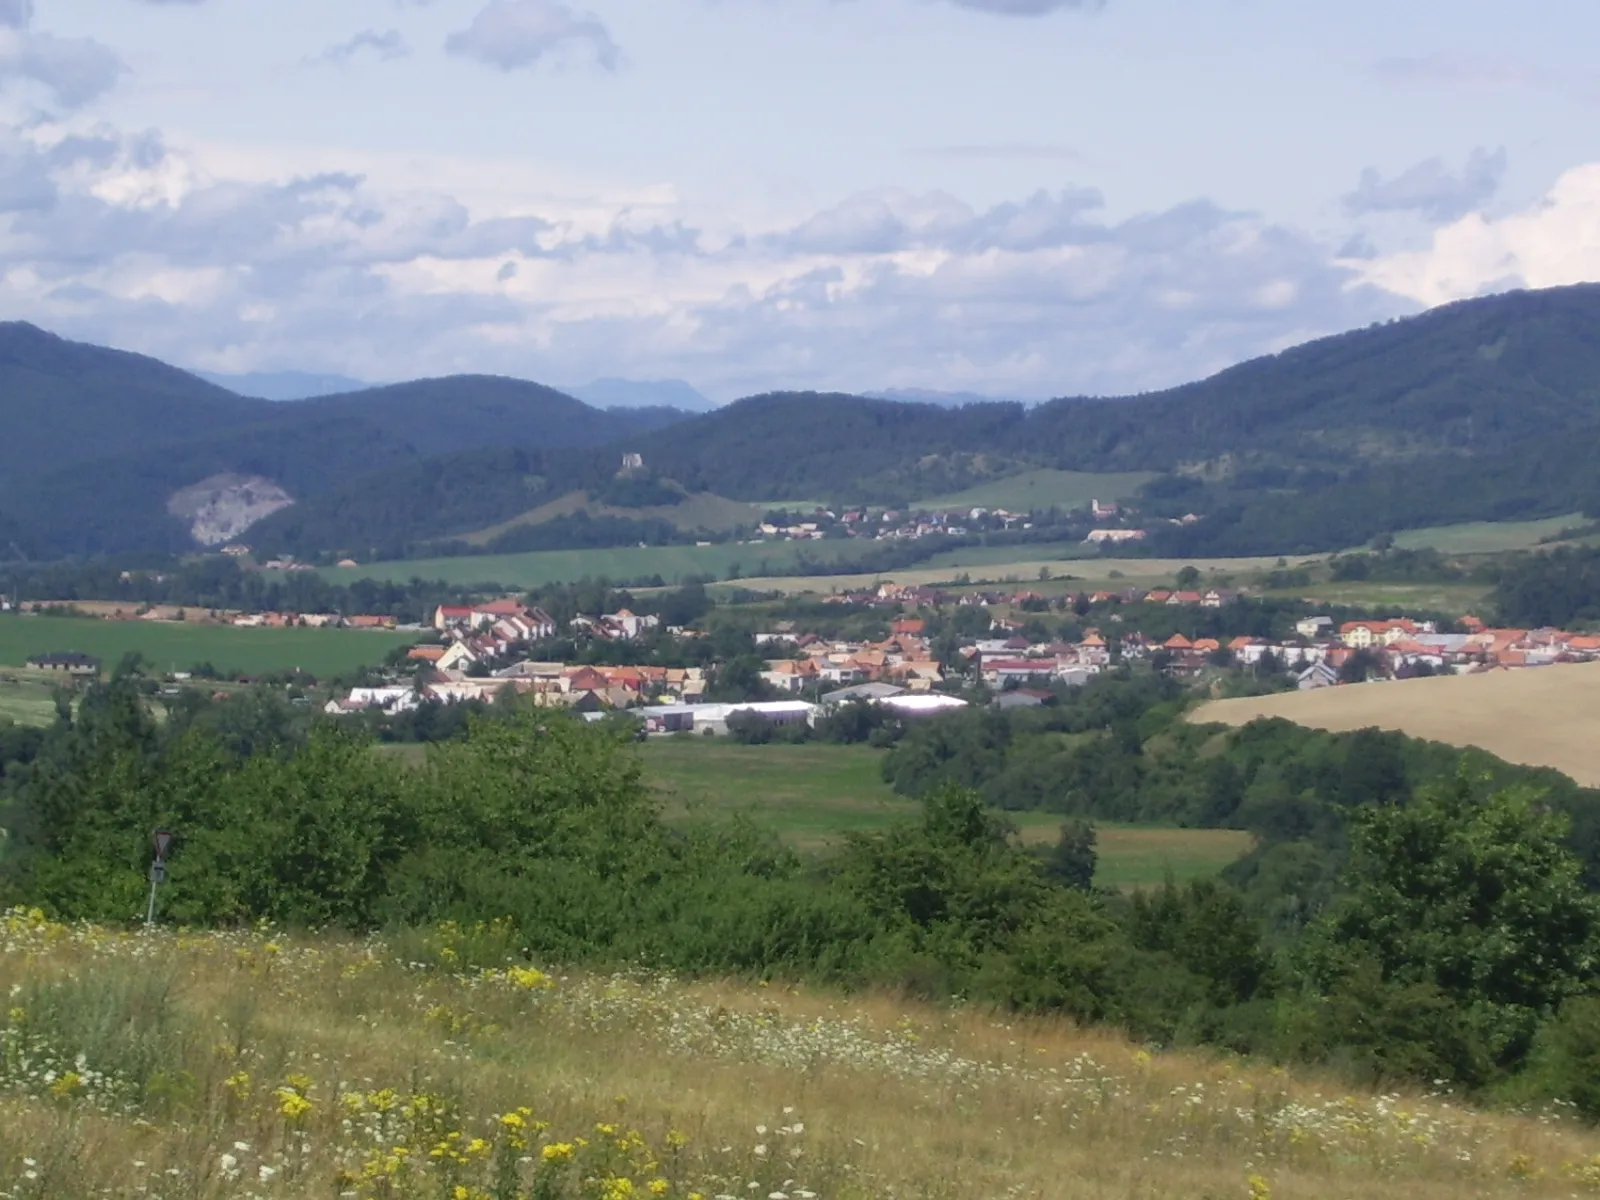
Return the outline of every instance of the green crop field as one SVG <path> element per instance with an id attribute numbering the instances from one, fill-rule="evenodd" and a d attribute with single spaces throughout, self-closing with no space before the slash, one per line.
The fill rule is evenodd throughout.
<path id="1" fill-rule="evenodd" d="M 539 524 L 581 512 L 593 517 L 612 517 L 666 520 L 685 532 L 706 531 L 732 531 L 741 526 L 752 526 L 759 523 L 764 513 L 776 507 L 799 507 L 792 502 L 785 504 L 735 501 L 707 492 L 688 495 L 677 505 L 625 508 L 594 502 L 584 491 L 574 491 L 513 518 L 464 536 L 462 540 L 476 546 L 486 545 L 500 535 L 520 527 Z"/>
<path id="2" fill-rule="evenodd" d="M 1020 512 L 1057 507 L 1069 510 L 1088 506 L 1092 500 L 1113 501 L 1132 497 L 1146 483 L 1156 476 L 1152 473 L 1089 473 L 1047 469 L 1037 469 L 984 483 L 958 493 L 916 502 L 915 509 L 1000 508 Z"/>
<path id="3" fill-rule="evenodd" d="M 1461 583 L 1393 583 L 1364 581 L 1317 582 L 1306 588 L 1270 593 L 1278 596 L 1304 598 L 1315 604 L 1340 605 L 1374 609 L 1400 609 L 1413 613 L 1442 613 L 1455 616 L 1482 613 L 1487 602 L 1490 589 L 1483 584 Z"/>
<path id="4" fill-rule="evenodd" d="M 624 582 L 658 576 L 669 583 L 694 575 L 726 579 L 736 566 L 742 577 L 790 567 L 804 554 L 819 562 L 844 561 L 861 552 L 862 544 L 853 540 L 720 544 L 704 546 L 631 547 L 537 552 L 382 562 L 354 568 L 326 568 L 321 573 L 332 582 L 346 584 L 361 578 L 401 582 L 416 578 L 444 581 L 461 587 L 490 582 L 522 588 L 601 577 Z"/>
<path id="5" fill-rule="evenodd" d="M 846 832 L 882 829 L 895 821 L 915 819 L 918 804 L 893 792 L 880 776 L 883 752 L 865 747 L 818 744 L 750 746 L 703 738 L 654 739 L 638 749 L 646 779 L 662 796 L 669 818 L 695 814 L 725 817 L 741 814 L 799 849 L 817 849 Z M 1149 828 L 1098 823 L 1100 862 L 1097 880 L 1102 886 L 1122 888 L 1157 885 L 1169 874 L 1179 880 L 1215 874 L 1250 849 L 1250 835 L 1235 831 Z M 1064 818 L 1056 814 L 1006 813 L 1028 845 L 1053 843 Z"/>
<path id="6" fill-rule="evenodd" d="M 1591 523 L 1578 513 L 1564 516 L 1521 522 L 1483 522 L 1403 531 L 1395 535 L 1395 546 L 1405 549 L 1435 549 L 1445 554 L 1476 554 L 1531 549 L 1547 539 L 1555 538 L 1565 530 L 1578 528 Z"/>
<path id="7" fill-rule="evenodd" d="M 35 654 L 73 650 L 99 657 L 108 670 L 130 651 L 142 654 L 157 670 L 184 670 L 207 661 L 220 670 L 255 674 L 299 668 L 318 676 L 341 674 L 381 662 L 391 649 L 417 641 L 416 636 L 394 632 L 320 629 L 256 629 L 199 624 L 7 615 L 0 618 L 0 665 L 19 666 Z"/>
<path id="8" fill-rule="evenodd" d="M 18 672 L 0 671 L 0 721 L 10 721 L 20 725 L 44 727 L 55 720 L 57 684 L 33 672 Z"/>

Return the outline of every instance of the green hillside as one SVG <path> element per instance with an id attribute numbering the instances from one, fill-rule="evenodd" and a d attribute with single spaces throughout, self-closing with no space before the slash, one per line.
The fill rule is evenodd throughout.
<path id="1" fill-rule="evenodd" d="M 0 326 L 0 471 L 0 541 L 31 557 L 180 548 L 186 534 L 161 511 L 169 492 L 220 471 L 265 475 L 286 487 L 298 503 L 250 531 L 252 544 L 292 553 L 349 552 L 364 558 L 413 555 L 430 542 L 467 537 L 502 550 L 658 544 L 694 528 L 730 528 L 743 506 L 805 501 L 898 505 L 933 496 L 938 504 L 1028 508 L 1131 493 L 1154 536 L 1146 550 L 1161 555 L 1297 554 L 1339 549 L 1405 528 L 1532 520 L 1600 511 L 1592 464 L 1600 447 L 1600 285 L 1494 295 L 1317 341 L 1167 391 L 1123 399 L 1061 399 L 1030 409 L 1004 402 L 951 408 L 838 394 L 776 393 L 749 398 L 690 420 L 667 410 L 597 410 L 541 385 L 480 375 L 428 380 L 286 405 L 244 400 L 152 360 L 65 342 L 25 325 Z M 604 492 L 627 454 L 640 453 L 653 477 L 708 498 L 669 513 L 611 505 L 559 508 L 573 492 Z M 1158 520 L 1192 512 L 1207 519 L 1179 529 Z"/>
<path id="2" fill-rule="evenodd" d="M 1088 506 L 1093 500 L 1118 501 L 1135 497 L 1142 487 L 1157 476 L 1151 472 L 1103 473 L 1065 471 L 1048 468 L 1038 468 L 978 485 L 955 494 L 916 500 L 915 507 L 922 509 L 1003 508 L 1017 513 L 1054 508 L 1069 510 Z"/>

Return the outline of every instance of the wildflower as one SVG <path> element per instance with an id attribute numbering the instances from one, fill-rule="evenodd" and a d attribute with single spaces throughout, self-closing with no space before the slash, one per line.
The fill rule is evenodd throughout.
<path id="1" fill-rule="evenodd" d="M 1246 1179 L 1250 1200 L 1271 1200 L 1271 1190 L 1270 1185 L 1266 1178 L 1258 1174 L 1253 1174 Z"/>
<path id="2" fill-rule="evenodd" d="M 571 1160 L 575 1152 L 575 1146 L 570 1143 L 554 1143 L 544 1146 L 541 1152 L 543 1160 L 548 1163 L 557 1164 L 565 1163 Z"/>
<path id="3" fill-rule="evenodd" d="M 279 1102 L 279 1112 L 286 1118 L 293 1120 L 300 1118 L 312 1110 L 313 1104 L 298 1091 L 287 1087 L 276 1089 L 275 1094 Z"/>
<path id="4" fill-rule="evenodd" d="M 648 1189 L 652 1196 L 662 1196 L 666 1195 L 670 1188 L 669 1182 L 663 1178 L 657 1178 L 648 1183 Z"/>
<path id="5" fill-rule="evenodd" d="M 225 1079 L 224 1086 L 236 1097 L 242 1099 L 247 1095 L 250 1089 L 251 1077 L 247 1072 L 239 1071 Z"/>

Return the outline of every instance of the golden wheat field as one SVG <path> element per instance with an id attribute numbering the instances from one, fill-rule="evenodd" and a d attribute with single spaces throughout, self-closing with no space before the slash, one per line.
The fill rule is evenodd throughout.
<path id="1" fill-rule="evenodd" d="M 505 927 L 445 928 L 392 943 L 254 932 L 131 934 L 15 911 L 0 918 L 0 985 L 8 995 L 0 1042 L 0 1197 L 337 1198 L 368 1200 L 643 1200 L 788 1200 L 975 1197 L 1452 1200 L 1467 1196 L 1561 1197 L 1600 1191 L 1600 1135 L 1557 1114 L 1486 1114 L 1436 1094 L 1347 1094 L 1329 1082 L 1217 1057 L 1150 1053 L 1111 1034 L 967 1009 L 926 1007 L 883 996 L 845 997 L 783 987 L 683 982 L 653 974 L 543 973 L 508 956 L 503 966 L 467 967 L 490 949 L 514 950 Z"/>
<path id="2" fill-rule="evenodd" d="M 1354 685 L 1304 692 L 1208 702 L 1194 712 L 1192 721 L 1242 725 L 1263 717 L 1280 717 L 1311 727 L 1341 732 L 1371 727 L 1398 730 L 1416 737 L 1457 745 L 1480 747 L 1510 762 L 1558 769 L 1584 785 L 1600 786 L 1600 664 L 1569 664 L 1549 667 Z"/>

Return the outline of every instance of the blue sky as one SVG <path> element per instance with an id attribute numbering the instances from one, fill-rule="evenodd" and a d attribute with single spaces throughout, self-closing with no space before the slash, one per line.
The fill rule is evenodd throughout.
<path id="1" fill-rule="evenodd" d="M 1600 5 L 1520 6 L 1487 0 L 1320 4 L 1290 0 L 651 0 L 0 0 L 0 315 L 216 371 L 301 369 L 386 379 L 478 369 L 568 384 L 599 376 L 687 379 L 718 400 L 774 388 L 927 388 L 1031 396 L 1135 391 L 1185 380 L 1298 341 L 1487 291 L 1600 278 L 1600 72 L 1585 59 L 1600 39 Z"/>

